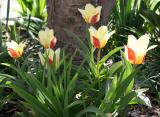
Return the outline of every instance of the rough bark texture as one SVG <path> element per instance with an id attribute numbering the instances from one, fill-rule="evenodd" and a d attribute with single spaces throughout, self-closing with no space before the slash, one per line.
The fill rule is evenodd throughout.
<path id="1" fill-rule="evenodd" d="M 102 13 L 101 24 L 105 24 L 103 25 L 107 24 L 109 16 L 110 13 L 115 3 L 115 0 L 99 0 L 99 4 L 102 5 Z"/>
<path id="2" fill-rule="evenodd" d="M 64 46 L 69 44 L 69 47 L 73 47 L 74 48 L 76 47 L 73 42 L 71 38 L 63 29 L 64 28 L 69 30 L 77 34 L 83 39 L 85 30 L 85 24 L 78 10 L 78 8 L 82 8 L 84 7 L 86 3 L 90 2 L 90 0 L 47 0 L 48 18 L 48 24 L 49 28 L 53 28 L 55 30 L 58 42 L 59 42 L 58 45 L 60 46 Z"/>
<path id="3" fill-rule="evenodd" d="M 77 47 L 73 42 L 71 38 L 63 29 L 64 28 L 69 30 L 75 33 L 80 36 L 83 41 L 85 38 L 85 23 L 78 10 L 78 8 L 85 8 L 83 7 L 87 4 L 85 3 L 92 3 L 96 4 L 98 1 L 103 7 L 102 20 L 103 24 L 106 24 L 109 14 L 109 12 L 113 5 L 114 1 L 114 0 L 76 0 L 47 0 L 48 21 L 48 26 L 49 28 L 53 28 L 55 30 L 57 39 L 58 41 L 58 46 L 62 47 L 63 45 L 63 48 L 66 44 L 70 46 L 72 49 Z"/>

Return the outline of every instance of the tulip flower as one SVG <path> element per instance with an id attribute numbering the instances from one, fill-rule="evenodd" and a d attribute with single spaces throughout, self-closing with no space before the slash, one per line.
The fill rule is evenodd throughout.
<path id="1" fill-rule="evenodd" d="M 78 9 L 82 16 L 86 22 L 86 23 L 93 24 L 97 23 L 100 19 L 100 16 L 102 7 L 100 6 L 94 7 L 93 5 L 88 3 L 88 5 L 87 3 L 84 10 L 82 9 Z"/>
<path id="2" fill-rule="evenodd" d="M 148 48 L 149 41 L 149 37 L 148 35 L 144 35 L 142 36 L 137 40 L 133 35 L 129 35 L 128 38 L 128 42 L 126 47 L 125 45 L 125 55 L 128 61 L 133 64 L 141 64 L 144 60 L 145 56 L 147 52 L 148 51 L 156 47 L 156 45 L 151 46 Z"/>
<path id="3" fill-rule="evenodd" d="M 45 64 L 45 60 L 47 59 L 48 60 L 48 64 L 52 64 L 55 57 L 56 61 L 56 64 L 60 64 L 59 63 L 60 56 L 59 58 L 60 54 L 60 48 L 59 48 L 55 51 L 51 49 L 46 49 L 45 53 L 43 54 L 40 52 L 38 53 L 40 58 L 41 64 L 44 65 Z M 46 57 L 47 57 L 48 58 L 46 58 Z"/>
<path id="4" fill-rule="evenodd" d="M 103 48 L 106 44 L 108 40 L 115 32 L 116 31 L 113 31 L 109 33 L 107 27 L 106 26 L 102 26 L 97 30 L 93 27 L 91 26 L 89 29 L 90 36 L 91 42 L 95 48 Z"/>
<path id="5" fill-rule="evenodd" d="M 40 42 L 44 47 L 44 48 L 48 49 L 46 48 L 52 48 L 53 49 L 54 48 L 57 41 L 56 37 L 54 36 L 54 32 L 51 28 L 51 30 L 48 28 L 44 29 L 46 30 L 41 30 L 38 35 L 39 36 L 39 40 Z"/>
<path id="6" fill-rule="evenodd" d="M 9 55 L 13 58 L 16 59 L 22 56 L 24 48 L 26 44 L 26 42 L 21 42 L 18 44 L 14 41 L 12 40 L 11 42 L 7 42 L 6 44 Z"/>

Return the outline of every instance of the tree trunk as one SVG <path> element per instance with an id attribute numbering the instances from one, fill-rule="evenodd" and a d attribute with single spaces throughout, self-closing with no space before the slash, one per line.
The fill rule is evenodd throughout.
<path id="1" fill-rule="evenodd" d="M 103 14 L 102 12 L 103 17 L 102 18 L 103 24 L 106 24 L 108 16 L 109 16 L 109 12 L 113 5 L 114 1 L 115 0 L 47 0 L 48 21 L 48 26 L 49 28 L 53 28 L 55 30 L 57 39 L 58 41 L 58 45 L 59 47 L 63 47 L 67 45 L 72 49 L 78 47 L 73 42 L 71 38 L 63 29 L 64 28 L 69 30 L 75 33 L 83 40 L 85 39 L 85 23 L 78 10 L 78 8 L 84 8 L 86 4 L 87 3 L 91 3 L 95 4 L 97 2 L 104 5 L 102 5 L 103 9 Z"/>
<path id="2" fill-rule="evenodd" d="M 115 3 L 115 0 L 99 0 L 99 4 L 102 5 L 102 13 L 101 24 L 107 25 L 105 24 L 107 24 L 109 19 L 108 20 L 109 16 L 109 15 Z"/>
<path id="3" fill-rule="evenodd" d="M 63 29 L 64 28 L 69 30 L 77 34 L 83 39 L 85 30 L 85 24 L 78 10 L 78 8 L 82 8 L 84 7 L 86 3 L 90 2 L 90 0 L 47 0 L 48 19 L 48 26 L 49 28 L 53 28 L 55 30 L 57 39 L 58 41 L 58 46 L 63 46 L 69 45 L 69 47 L 74 48 L 76 47 L 71 38 Z"/>

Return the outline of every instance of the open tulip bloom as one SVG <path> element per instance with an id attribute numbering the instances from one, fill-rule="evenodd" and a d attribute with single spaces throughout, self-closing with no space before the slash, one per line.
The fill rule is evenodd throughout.
<path id="1" fill-rule="evenodd" d="M 126 47 L 125 45 L 125 55 L 128 61 L 133 64 L 141 64 L 144 60 L 145 56 L 147 52 L 148 51 L 156 47 L 156 45 L 150 46 L 148 49 L 149 40 L 149 36 L 147 35 L 143 35 L 137 40 L 133 35 L 129 35 L 128 38 L 128 42 Z"/>
<path id="2" fill-rule="evenodd" d="M 44 48 L 48 49 L 46 48 L 52 48 L 53 49 L 54 48 L 57 41 L 56 37 L 54 36 L 54 32 L 51 28 L 51 30 L 48 28 L 44 29 L 46 30 L 41 30 L 38 35 L 39 36 L 39 40 L 40 42 L 44 47 Z"/>
<path id="3" fill-rule="evenodd" d="M 40 52 L 38 53 L 40 58 L 41 64 L 44 65 L 45 65 L 45 60 L 48 60 L 48 64 L 51 65 L 53 63 L 54 57 L 56 59 L 55 62 L 56 60 L 56 65 L 59 64 L 60 54 L 60 48 L 59 48 L 55 51 L 51 49 L 46 49 L 45 53 L 43 54 Z"/>
<path id="4" fill-rule="evenodd" d="M 107 27 L 108 26 L 102 26 L 97 30 L 93 27 L 92 26 L 89 28 L 90 38 L 91 42 L 95 48 L 103 48 L 106 44 L 108 40 L 115 32 L 116 31 L 113 31 L 109 33 Z"/>
<path id="5" fill-rule="evenodd" d="M 12 58 L 16 59 L 22 56 L 24 48 L 26 44 L 26 42 L 21 42 L 18 44 L 14 41 L 13 40 L 10 42 L 6 42 L 7 49 L 9 54 Z"/>
<path id="6" fill-rule="evenodd" d="M 86 4 L 84 11 L 83 9 L 78 9 L 82 15 L 82 16 L 86 22 L 86 23 L 93 24 L 97 23 L 100 19 L 100 16 L 102 7 L 100 6 L 95 7 L 91 4 L 90 3 Z"/>

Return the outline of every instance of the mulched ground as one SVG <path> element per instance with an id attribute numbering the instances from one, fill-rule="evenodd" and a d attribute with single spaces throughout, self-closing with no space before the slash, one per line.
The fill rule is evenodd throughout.
<path id="1" fill-rule="evenodd" d="M 3 109 L 0 110 L 0 117 L 17 117 L 15 116 L 17 111 L 18 111 L 18 109 L 17 105 L 10 103 L 6 104 L 5 104 L 3 108 Z"/>
<path id="2" fill-rule="evenodd" d="M 128 117 L 160 117 L 160 102 L 158 102 L 158 98 L 154 98 L 156 97 L 156 94 L 154 93 L 149 92 L 147 95 L 149 98 L 151 102 L 152 106 L 153 107 L 149 107 L 142 105 L 135 105 L 131 107 L 131 111 L 128 113 Z"/>
<path id="3" fill-rule="evenodd" d="M 134 105 L 136 106 L 132 107 L 133 109 L 128 113 L 128 117 L 160 117 L 160 107 L 158 106 L 154 106 L 150 108 L 151 107 L 147 107 L 143 105 Z"/>

